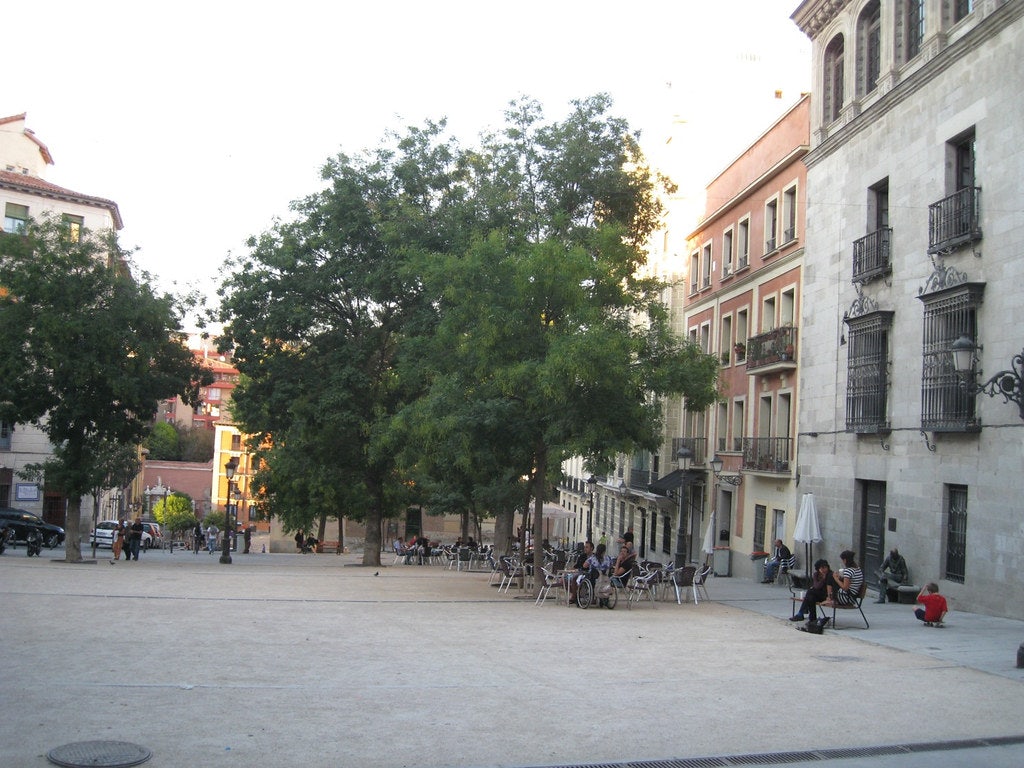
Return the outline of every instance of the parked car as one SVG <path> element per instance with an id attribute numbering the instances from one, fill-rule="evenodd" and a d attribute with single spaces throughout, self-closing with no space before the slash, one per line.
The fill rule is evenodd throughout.
<path id="1" fill-rule="evenodd" d="M 164 545 L 164 539 L 160 525 L 154 522 L 143 521 L 144 532 L 143 536 L 142 545 L 143 549 L 154 548 L 163 549 Z"/>
<path id="2" fill-rule="evenodd" d="M 64 541 L 65 535 L 64 529 L 58 526 L 47 523 L 36 515 L 25 510 L 10 508 L 2 508 L 0 512 L 0 517 L 14 533 L 14 541 L 25 542 L 27 534 L 33 528 L 40 530 L 43 538 L 43 544 L 50 549 L 60 545 Z"/>
<path id="3" fill-rule="evenodd" d="M 111 548 L 115 537 L 118 524 L 116 520 L 98 522 L 90 537 L 90 544 L 94 544 L 98 547 L 104 547 Z M 146 527 L 152 524 L 143 523 L 144 529 L 141 544 L 143 550 L 147 549 L 152 546 L 158 546 L 153 544 L 154 537 Z"/>

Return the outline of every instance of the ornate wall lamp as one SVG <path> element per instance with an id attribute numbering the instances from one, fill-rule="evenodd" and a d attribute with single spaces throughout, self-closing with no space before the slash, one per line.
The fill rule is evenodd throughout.
<path id="1" fill-rule="evenodd" d="M 1011 369 L 1000 371 L 980 385 L 976 381 L 977 374 L 975 368 L 978 360 L 975 352 L 979 349 L 968 336 L 961 336 L 952 344 L 951 351 L 954 367 L 961 380 L 960 385 L 968 394 L 975 395 L 983 393 L 990 397 L 1002 395 L 1005 402 L 1013 402 L 1017 404 L 1020 417 L 1024 420 L 1024 380 L 1021 375 L 1024 370 L 1024 351 L 1014 356 L 1011 361 Z"/>

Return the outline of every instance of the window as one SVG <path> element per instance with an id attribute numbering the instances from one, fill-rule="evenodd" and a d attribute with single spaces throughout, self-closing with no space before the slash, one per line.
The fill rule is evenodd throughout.
<path id="1" fill-rule="evenodd" d="M 694 251 L 690 257 L 690 295 L 698 293 L 700 270 L 700 261 L 699 252 Z"/>
<path id="2" fill-rule="evenodd" d="M 829 123 L 840 118 L 844 101 L 844 40 L 842 35 L 837 35 L 826 48 L 824 58 L 824 93 L 823 114 L 824 122 Z"/>
<path id="3" fill-rule="evenodd" d="M 736 362 L 743 362 L 746 358 L 746 345 L 748 338 L 749 332 L 748 313 L 746 309 L 742 309 L 737 312 L 736 317 L 735 343 L 734 350 L 736 353 Z"/>
<path id="4" fill-rule="evenodd" d="M 63 214 L 62 219 L 68 241 L 74 243 L 79 243 L 81 236 L 82 228 L 84 224 L 84 217 L 75 215 Z"/>
<path id="5" fill-rule="evenodd" d="M 222 389 L 215 387 L 211 387 L 206 390 L 206 399 L 210 401 L 220 401 L 222 397 Z"/>
<path id="6" fill-rule="evenodd" d="M 5 451 L 10 451 L 12 446 L 12 434 L 14 430 L 14 426 L 5 422 L 0 422 L 0 450 Z"/>
<path id="7" fill-rule="evenodd" d="M 891 273 L 891 230 L 888 225 L 889 219 L 889 187 L 887 178 L 868 189 L 868 217 L 867 226 L 868 234 L 854 242 L 853 265 L 853 282 L 866 282 Z"/>
<path id="8" fill-rule="evenodd" d="M 737 249 L 736 253 L 737 259 L 737 271 L 747 267 L 749 263 L 749 219 L 745 219 L 739 222 L 737 230 Z"/>
<path id="9" fill-rule="evenodd" d="M 237 452 L 241 451 L 241 436 L 237 434 L 233 434 L 231 437 L 231 451 Z"/>
<path id="10" fill-rule="evenodd" d="M 946 144 L 947 169 L 946 188 L 952 194 L 929 206 L 929 253 L 950 251 L 963 245 L 981 240 L 982 234 L 980 224 L 980 203 L 981 191 L 975 175 L 975 133 L 972 129 Z"/>
<path id="11" fill-rule="evenodd" d="M 723 232 L 722 247 L 722 277 L 728 277 L 733 270 L 733 240 L 734 234 L 732 228 Z"/>
<path id="12" fill-rule="evenodd" d="M 774 296 L 770 296 L 763 299 L 761 317 L 761 332 L 764 333 L 773 330 L 776 326 L 776 301 Z"/>
<path id="13" fill-rule="evenodd" d="M 778 201 L 774 199 L 766 203 L 765 214 L 765 256 L 776 250 L 778 246 Z"/>
<path id="14" fill-rule="evenodd" d="M 742 450 L 743 445 L 744 427 L 745 401 L 740 399 L 733 402 L 733 418 L 732 427 L 733 443 L 732 450 L 737 452 Z"/>
<path id="15" fill-rule="evenodd" d="M 702 279 L 701 284 L 702 288 L 708 288 L 711 284 L 712 262 L 712 246 L 710 242 L 703 247 L 702 270 Z"/>
<path id="16" fill-rule="evenodd" d="M 889 336 L 892 324 L 893 313 L 882 311 L 847 319 L 849 336 L 847 365 L 848 369 L 846 400 L 846 430 L 858 433 L 875 433 L 888 431 L 887 408 L 889 357 Z"/>
<path id="17" fill-rule="evenodd" d="M 771 543 L 774 547 L 774 541 L 780 539 L 784 541 L 786 537 L 785 524 L 785 510 L 777 509 L 773 509 L 773 531 Z"/>
<path id="18" fill-rule="evenodd" d="M 722 452 L 729 450 L 728 439 L 728 404 L 724 402 L 720 402 L 717 407 L 716 430 L 716 439 L 717 451 Z"/>
<path id="19" fill-rule="evenodd" d="M 720 353 L 721 361 L 723 365 L 728 365 L 732 358 L 733 347 L 732 336 L 732 316 L 725 316 L 721 318 Z"/>
<path id="20" fill-rule="evenodd" d="M 662 519 L 662 553 L 671 553 L 671 524 L 670 517 L 666 515 Z"/>
<path id="21" fill-rule="evenodd" d="M 925 0 L 904 0 L 902 21 L 904 28 L 903 32 L 904 50 L 903 63 L 908 62 L 920 53 L 925 29 Z"/>
<path id="22" fill-rule="evenodd" d="M 919 296 L 924 305 L 923 370 L 921 400 L 921 429 L 941 432 L 960 432 L 977 431 L 981 428 L 975 412 L 976 397 L 961 389 L 959 376 L 954 369 L 950 353 L 953 342 L 961 336 L 977 341 L 977 310 L 983 298 L 984 283 L 964 283 L 952 287 Z"/>
<path id="23" fill-rule="evenodd" d="M 954 0 L 954 21 L 958 22 L 973 12 L 974 8 L 974 0 Z"/>
<path id="24" fill-rule="evenodd" d="M 967 508 L 968 498 L 966 486 L 958 485 L 948 485 L 946 496 L 946 521 L 945 572 L 944 577 L 948 580 L 960 583 L 965 583 L 967 515 Z"/>
<path id="25" fill-rule="evenodd" d="M 859 57 L 858 88 L 860 96 L 872 93 L 876 88 L 881 69 L 881 12 L 879 0 L 875 0 L 864 7 L 858 21 L 858 45 Z"/>
<path id="26" fill-rule="evenodd" d="M 766 515 L 767 509 L 765 505 L 757 504 L 755 508 L 754 530 L 753 537 L 753 550 L 762 552 L 765 551 L 765 535 Z"/>
<path id="27" fill-rule="evenodd" d="M 28 206 L 11 203 L 6 203 L 3 227 L 3 231 L 9 233 L 20 233 L 24 231 L 29 217 L 29 213 Z"/>
<path id="28" fill-rule="evenodd" d="M 780 294 L 780 321 L 782 326 L 790 326 L 795 325 L 796 313 L 796 293 L 794 288 L 784 290 Z"/>
<path id="29" fill-rule="evenodd" d="M 788 244 L 796 240 L 797 214 L 797 189 L 795 185 L 783 191 L 783 220 L 782 245 Z"/>

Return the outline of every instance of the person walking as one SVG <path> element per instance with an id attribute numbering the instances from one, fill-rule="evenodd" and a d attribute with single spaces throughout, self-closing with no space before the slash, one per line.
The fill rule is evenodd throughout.
<path id="1" fill-rule="evenodd" d="M 128 560 L 133 560 L 138 561 L 144 529 L 140 516 L 138 516 L 131 526 L 128 534 L 129 538 L 129 543 Z"/>
<path id="2" fill-rule="evenodd" d="M 193 549 L 194 555 L 197 555 L 204 542 L 203 529 L 201 523 L 197 520 L 192 532 L 193 544 Z"/>
<path id="3" fill-rule="evenodd" d="M 217 537 L 220 530 L 214 525 L 212 524 L 206 528 L 206 542 L 209 554 L 213 554 L 216 548 Z"/>
<path id="4" fill-rule="evenodd" d="M 114 532 L 112 547 L 112 555 L 111 564 L 116 563 L 120 558 L 124 546 L 125 538 L 125 524 L 124 520 L 119 520 L 117 527 Z"/>

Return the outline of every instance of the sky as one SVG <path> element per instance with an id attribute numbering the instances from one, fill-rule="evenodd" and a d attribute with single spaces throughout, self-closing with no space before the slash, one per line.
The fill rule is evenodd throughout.
<path id="1" fill-rule="evenodd" d="M 501 126 L 507 103 L 523 95 L 539 100 L 550 118 L 563 116 L 571 100 L 606 91 L 614 98 L 614 111 L 641 132 L 641 142 L 651 161 L 682 185 L 701 188 L 810 88 L 810 43 L 789 18 L 799 0 L 633 0 L 629 2 L 558 0 L 478 3 L 455 0 L 342 3 L 296 0 L 283 3 L 185 0 L 171 4 L 116 0 L 34 0 L 5 10 L 4 57 L 8 67 L 0 99 L 0 115 L 27 113 L 27 124 L 55 158 L 45 179 L 77 192 L 115 200 L 125 223 L 119 238 L 163 291 L 197 290 L 211 297 L 223 279 L 225 257 L 245 253 L 245 240 L 289 216 L 289 203 L 317 191 L 323 162 L 338 153 L 355 154 L 378 145 L 385 132 L 442 118 L 465 145 L 472 145 L 483 130 Z"/>

